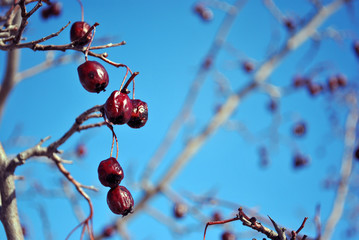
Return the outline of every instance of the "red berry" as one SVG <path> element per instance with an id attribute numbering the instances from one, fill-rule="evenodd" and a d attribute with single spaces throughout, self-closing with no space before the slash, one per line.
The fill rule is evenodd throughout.
<path id="1" fill-rule="evenodd" d="M 81 21 L 80 21 L 73 23 L 73 24 L 70 31 L 70 38 L 72 42 L 81 38 L 86 34 L 91 27 L 88 23 Z M 92 38 L 92 32 L 88 34 L 87 37 L 76 43 L 77 46 L 84 46 L 89 43 Z"/>
<path id="2" fill-rule="evenodd" d="M 297 136 L 303 136 L 306 132 L 306 124 L 304 122 L 300 122 L 296 124 L 293 129 L 293 133 Z"/>
<path id="3" fill-rule="evenodd" d="M 346 86 L 347 82 L 347 80 L 346 76 L 342 74 L 338 74 L 337 77 L 338 84 L 341 88 L 342 87 Z"/>
<path id="4" fill-rule="evenodd" d="M 306 157 L 299 154 L 296 154 L 294 157 L 294 162 L 293 160 L 294 168 L 297 168 L 305 166 L 309 163 L 309 161 Z"/>
<path id="5" fill-rule="evenodd" d="M 102 234 L 104 238 L 110 237 L 114 234 L 115 230 L 114 226 L 108 226 L 103 229 L 103 234 Z"/>
<path id="6" fill-rule="evenodd" d="M 175 203 L 174 208 L 174 216 L 177 218 L 182 218 L 187 214 L 188 208 L 186 204 L 180 202 L 176 202 L 178 203 Z"/>
<path id="7" fill-rule="evenodd" d="M 221 213 L 216 211 L 216 212 L 213 213 L 212 217 L 212 221 L 221 221 L 222 220 L 222 216 Z"/>
<path id="8" fill-rule="evenodd" d="M 311 95 L 314 96 L 318 95 L 323 89 L 323 86 L 319 84 L 314 83 L 310 83 L 308 86 L 308 89 Z"/>
<path id="9" fill-rule="evenodd" d="M 356 160 L 359 160 L 359 146 L 355 149 L 354 153 L 354 157 L 355 155 Z"/>
<path id="10" fill-rule="evenodd" d="M 293 83 L 294 87 L 299 87 L 304 86 L 310 83 L 310 79 L 307 78 L 299 75 L 296 75 L 293 79 Z"/>
<path id="11" fill-rule="evenodd" d="M 87 149 L 85 145 L 83 144 L 79 144 L 76 148 L 76 153 L 77 157 L 84 157 L 86 155 L 87 151 Z"/>
<path id="12" fill-rule="evenodd" d="M 331 92 L 335 91 L 338 88 L 339 84 L 338 85 L 338 80 L 337 76 L 331 76 L 330 78 L 329 76 L 328 82 L 328 86 Z"/>
<path id="13" fill-rule="evenodd" d="M 353 45 L 354 50 L 356 55 L 357 55 L 358 58 L 359 56 L 359 40 L 356 40 Z"/>
<path id="14" fill-rule="evenodd" d="M 245 61 L 244 63 L 243 61 L 243 69 L 248 73 L 252 72 L 254 69 L 254 65 L 253 63 L 249 61 Z"/>
<path id="15" fill-rule="evenodd" d="M 224 240 L 235 240 L 236 238 L 236 237 L 233 233 L 229 231 L 226 231 L 222 233 L 221 239 Z"/>
<path id="16" fill-rule="evenodd" d="M 139 128 L 143 127 L 146 123 L 148 119 L 148 108 L 147 103 L 142 101 L 138 99 L 132 99 L 131 101 L 133 109 L 132 107 L 132 110 L 131 117 L 128 123 L 127 124 L 132 128 Z"/>
<path id="17" fill-rule="evenodd" d="M 52 16 L 59 16 L 61 13 L 62 7 L 61 3 L 55 2 L 53 3 L 52 3 L 41 11 L 41 15 L 43 19 L 46 19 Z"/>
<path id="18" fill-rule="evenodd" d="M 98 167 L 98 177 L 102 185 L 112 188 L 114 188 L 120 184 L 124 177 L 124 173 L 122 168 L 114 156 L 107 159 L 102 161 L 101 161 Z"/>
<path id="19" fill-rule="evenodd" d="M 133 198 L 131 194 L 126 187 L 122 186 L 118 186 L 110 189 L 107 195 L 107 203 L 110 209 L 113 213 L 118 214 L 125 216 L 132 212 L 134 204 L 134 202 Z"/>
<path id="20" fill-rule="evenodd" d="M 104 106 L 105 113 L 109 121 L 113 123 L 114 124 L 124 124 L 129 122 L 131 118 L 132 110 L 132 104 L 130 99 L 127 94 L 120 91 L 114 91 L 107 100 Z"/>
<path id="21" fill-rule="evenodd" d="M 90 92 L 94 92 L 98 93 L 105 90 L 109 82 L 109 77 L 107 72 L 105 68 L 99 63 L 95 61 L 85 61 L 84 63 L 80 65 L 77 69 L 80 81 L 82 85 L 86 90 Z"/>
<path id="22" fill-rule="evenodd" d="M 286 18 L 282 21 L 284 21 L 284 25 L 285 25 L 288 31 L 294 31 L 296 27 L 294 21 L 290 18 Z"/>

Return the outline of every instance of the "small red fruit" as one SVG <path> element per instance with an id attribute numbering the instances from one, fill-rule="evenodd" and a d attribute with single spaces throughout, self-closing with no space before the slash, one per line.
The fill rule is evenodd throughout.
<path id="1" fill-rule="evenodd" d="M 134 202 L 133 198 L 131 194 L 126 187 L 122 186 L 118 186 L 115 188 L 110 189 L 107 195 L 107 203 L 110 209 L 113 213 L 118 214 L 125 216 L 132 212 L 133 210 Z"/>
<path id="2" fill-rule="evenodd" d="M 355 150 L 354 153 L 354 157 L 357 159 L 355 160 L 359 160 L 359 145 Z"/>
<path id="3" fill-rule="evenodd" d="M 358 58 L 359 56 L 359 40 L 356 40 L 353 45 L 353 50 L 354 48 L 355 53 L 357 56 Z"/>
<path id="4" fill-rule="evenodd" d="M 131 101 L 127 94 L 120 91 L 113 91 L 109 98 L 107 100 L 104 106 L 105 114 L 109 121 L 113 123 L 114 124 L 125 124 L 129 122 L 131 118 L 132 110 L 133 109 Z"/>
<path id="5" fill-rule="evenodd" d="M 304 77 L 300 75 L 296 75 L 295 77 L 294 75 L 293 82 L 294 87 L 301 87 L 309 84 L 310 83 L 310 79 L 306 77 Z"/>
<path id="6" fill-rule="evenodd" d="M 339 85 L 338 81 L 338 77 L 334 75 L 334 76 L 329 77 L 328 82 L 328 86 L 331 92 L 335 91 L 338 87 Z"/>
<path id="7" fill-rule="evenodd" d="M 46 19 L 52 16 L 59 16 L 61 13 L 62 7 L 61 3 L 57 2 L 53 2 L 55 3 L 50 3 L 50 5 L 49 5 L 41 11 L 41 15 L 43 19 Z"/>
<path id="8" fill-rule="evenodd" d="M 212 217 L 212 221 L 221 221 L 222 220 L 222 216 L 220 212 L 217 211 L 213 213 Z"/>
<path id="9" fill-rule="evenodd" d="M 114 156 L 107 159 L 102 161 L 101 161 L 98 167 L 98 177 L 102 185 L 112 188 L 114 188 L 120 184 L 124 177 L 124 173 L 122 168 Z"/>
<path id="10" fill-rule="evenodd" d="M 85 145 L 83 144 L 78 144 L 76 148 L 76 153 L 77 157 L 79 157 L 80 158 L 85 156 L 87 152 L 87 149 Z"/>
<path id="11" fill-rule="evenodd" d="M 91 27 L 88 23 L 81 21 L 80 21 L 73 23 L 73 24 L 70 31 L 70 38 L 72 42 L 81 38 L 88 32 Z M 78 46 L 84 46 L 90 42 L 92 38 L 92 32 L 91 32 L 87 35 L 88 36 L 75 44 Z"/>
<path id="12" fill-rule="evenodd" d="M 224 240 L 235 240 L 236 238 L 236 237 L 233 233 L 229 231 L 226 231 L 222 233 L 221 239 Z"/>
<path id="13" fill-rule="evenodd" d="M 82 85 L 86 90 L 90 92 L 94 92 L 98 93 L 105 90 L 109 82 L 109 77 L 107 72 L 105 68 L 99 63 L 95 61 L 85 61 L 84 63 L 80 65 L 77 69 L 80 81 Z"/>
<path id="14" fill-rule="evenodd" d="M 242 66 L 244 70 L 248 73 L 252 72 L 254 69 L 254 65 L 253 63 L 249 61 L 245 61 L 244 63 L 243 61 L 243 66 Z"/>
<path id="15" fill-rule="evenodd" d="M 337 77 L 338 84 L 341 88 L 342 87 L 346 86 L 347 82 L 347 77 L 343 74 L 338 74 Z"/>
<path id="16" fill-rule="evenodd" d="M 142 101 L 138 99 L 132 99 L 131 101 L 133 109 L 132 107 L 132 110 L 131 117 L 128 123 L 127 124 L 132 128 L 139 128 L 143 127 L 146 123 L 148 119 L 148 108 L 147 103 Z"/>
<path id="17" fill-rule="evenodd" d="M 304 122 L 300 122 L 296 124 L 293 129 L 293 133 L 297 136 L 303 136 L 306 132 L 306 124 Z"/>
<path id="18" fill-rule="evenodd" d="M 174 216 L 177 218 L 182 218 L 187 214 L 188 208 L 186 204 L 180 202 L 176 202 L 178 203 L 175 203 L 174 208 Z"/>
<path id="19" fill-rule="evenodd" d="M 298 168 L 303 167 L 307 165 L 308 165 L 309 161 L 306 157 L 300 154 L 296 154 L 294 157 L 293 161 L 294 167 L 294 168 Z"/>
<path id="20" fill-rule="evenodd" d="M 114 234 L 115 230 L 114 226 L 108 226 L 103 229 L 103 234 L 102 232 L 103 237 L 107 238 L 112 236 Z"/>
<path id="21" fill-rule="evenodd" d="M 308 86 L 308 90 L 311 95 L 314 96 L 318 95 L 321 91 L 322 93 L 323 87 L 323 86 L 319 84 L 314 83 L 310 83 Z"/>

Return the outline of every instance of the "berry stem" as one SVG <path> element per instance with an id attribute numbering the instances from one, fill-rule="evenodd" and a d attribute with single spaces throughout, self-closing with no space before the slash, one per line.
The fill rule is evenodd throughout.
<path id="1" fill-rule="evenodd" d="M 86 49 L 85 56 L 85 61 L 88 61 L 88 53 L 93 40 L 95 35 L 96 26 L 94 25 L 92 38 L 91 39 Z"/>
<path id="2" fill-rule="evenodd" d="M 121 92 L 126 93 L 127 93 L 127 89 L 128 85 L 133 81 L 131 80 L 135 80 L 133 79 L 140 73 L 138 72 L 134 72 L 131 76 L 127 81 L 125 85 L 124 84 L 123 89 L 121 85 Z"/>
<path id="3" fill-rule="evenodd" d="M 81 1 L 82 0 L 78 0 L 79 3 L 81 8 L 81 20 L 83 23 L 84 19 L 84 10 L 83 5 Z"/>

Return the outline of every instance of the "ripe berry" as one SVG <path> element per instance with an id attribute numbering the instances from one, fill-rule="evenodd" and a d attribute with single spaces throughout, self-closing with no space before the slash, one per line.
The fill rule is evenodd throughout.
<path id="1" fill-rule="evenodd" d="M 243 61 L 243 66 L 242 66 L 244 70 L 248 73 L 252 72 L 254 69 L 254 65 L 253 63 L 249 61 L 245 61 L 244 63 Z"/>
<path id="2" fill-rule="evenodd" d="M 115 230 L 114 226 L 108 226 L 103 229 L 103 234 L 102 232 L 103 237 L 107 238 L 112 236 L 114 234 Z"/>
<path id="3" fill-rule="evenodd" d="M 41 15 L 43 19 L 46 19 L 52 16 L 59 16 L 61 14 L 62 6 L 60 3 L 56 2 L 52 3 L 41 11 Z"/>
<path id="4" fill-rule="evenodd" d="M 181 218 L 185 216 L 187 214 L 188 208 L 186 204 L 180 202 L 176 202 L 178 203 L 175 203 L 174 208 L 174 216 L 177 218 Z"/>
<path id="5" fill-rule="evenodd" d="M 300 122 L 296 124 L 293 129 L 293 133 L 297 136 L 303 136 L 306 132 L 306 124 L 304 122 Z"/>
<path id="6" fill-rule="evenodd" d="M 319 84 L 314 83 L 310 83 L 308 86 L 308 90 L 312 96 L 314 96 L 318 94 L 323 90 L 323 86 Z"/>
<path id="7" fill-rule="evenodd" d="M 347 82 L 347 80 L 346 76 L 342 74 L 338 74 L 337 77 L 338 84 L 341 88 L 342 87 L 346 86 Z"/>
<path id="8" fill-rule="evenodd" d="M 295 168 L 297 168 L 305 166 L 309 163 L 309 161 L 306 157 L 299 154 L 296 154 L 294 157 L 293 161 L 294 167 Z"/>
<path id="9" fill-rule="evenodd" d="M 107 100 L 104 106 L 105 113 L 108 120 L 114 124 L 124 124 L 129 122 L 131 118 L 132 110 L 132 104 L 130 99 L 127 94 L 120 91 L 114 91 Z"/>
<path id="10" fill-rule="evenodd" d="M 116 158 L 111 157 L 107 159 L 102 161 L 101 161 L 98 167 L 98 177 L 102 185 L 112 188 L 114 188 L 120 184 L 124 177 L 124 173 L 122 168 L 116 159 Z"/>
<path id="11" fill-rule="evenodd" d="M 331 92 L 335 91 L 338 87 L 339 86 L 338 77 L 336 76 L 331 76 L 330 78 L 329 76 L 328 82 L 328 86 Z"/>
<path id="12" fill-rule="evenodd" d="M 88 23 L 81 21 L 80 21 L 73 23 L 73 24 L 70 31 L 70 38 L 72 42 L 81 38 L 86 34 L 91 27 Z M 78 46 L 84 46 L 89 43 L 92 38 L 92 32 L 91 32 L 87 35 L 88 36 L 75 44 Z"/>
<path id="13" fill-rule="evenodd" d="M 213 16 L 213 12 L 208 8 L 206 7 L 202 4 L 197 4 L 194 8 L 195 13 L 198 14 L 198 15 L 201 19 L 205 21 L 209 21 L 212 20 Z"/>
<path id="14" fill-rule="evenodd" d="M 80 81 L 82 85 L 86 90 L 90 92 L 94 92 L 98 93 L 105 90 L 109 82 L 109 77 L 107 72 L 105 68 L 99 63 L 95 61 L 85 61 L 84 63 L 80 65 L 77 69 Z"/>
<path id="15" fill-rule="evenodd" d="M 221 221 L 222 220 L 222 216 L 220 212 L 217 211 L 213 213 L 212 218 L 211 220 L 214 221 Z"/>
<path id="16" fill-rule="evenodd" d="M 224 240 L 235 240 L 236 238 L 236 237 L 233 233 L 229 231 L 226 231 L 222 233 L 221 239 Z"/>
<path id="17" fill-rule="evenodd" d="M 143 127 L 146 123 L 148 119 L 148 108 L 147 103 L 142 101 L 138 99 L 132 99 L 131 101 L 133 109 L 132 107 L 132 110 L 131 117 L 128 123 L 127 124 L 132 128 L 139 128 Z"/>
<path id="18" fill-rule="evenodd" d="M 107 195 L 107 203 L 110 209 L 113 213 L 118 214 L 125 216 L 132 212 L 134 204 L 134 202 L 133 198 L 131 194 L 126 187 L 122 186 L 118 186 L 110 189 Z"/>
<path id="19" fill-rule="evenodd" d="M 299 75 L 296 75 L 293 79 L 293 83 L 294 87 L 299 87 L 304 86 L 310 83 L 310 79 L 307 78 Z"/>
<path id="20" fill-rule="evenodd" d="M 359 40 L 356 40 L 353 45 L 353 49 L 354 49 L 356 55 L 359 57 Z"/>
<path id="21" fill-rule="evenodd" d="M 294 31 L 296 27 L 294 21 L 290 18 L 286 18 L 282 21 L 284 21 L 284 25 L 285 25 L 288 31 Z"/>
<path id="22" fill-rule="evenodd" d="M 83 144 L 79 144 L 78 146 L 77 144 L 76 151 L 75 150 L 77 157 L 79 157 L 80 158 L 85 156 L 87 152 L 87 149 L 85 145 Z"/>
<path id="23" fill-rule="evenodd" d="M 356 160 L 359 160 L 359 146 L 355 149 L 354 153 L 354 157 L 355 155 Z"/>

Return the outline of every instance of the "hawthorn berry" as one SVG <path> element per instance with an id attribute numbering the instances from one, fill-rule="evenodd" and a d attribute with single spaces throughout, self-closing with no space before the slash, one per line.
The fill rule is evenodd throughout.
<path id="1" fill-rule="evenodd" d="M 254 69 L 254 65 L 253 63 L 249 61 L 245 61 L 242 66 L 245 72 L 249 73 L 253 71 Z"/>
<path id="2" fill-rule="evenodd" d="M 107 238 L 112 236 L 114 234 L 115 230 L 114 226 L 108 226 L 104 228 L 102 233 L 103 237 Z"/>
<path id="3" fill-rule="evenodd" d="M 359 57 L 359 40 L 355 40 L 357 41 L 354 41 L 353 45 L 353 49 L 354 49 L 356 55 Z"/>
<path id="4" fill-rule="evenodd" d="M 175 217 L 178 218 L 183 218 L 187 213 L 188 209 L 187 205 L 181 202 L 176 202 L 178 203 L 175 203 L 173 211 Z"/>
<path id="5" fill-rule="evenodd" d="M 71 28 L 70 31 L 70 38 L 72 42 L 81 38 L 88 32 L 91 27 L 89 24 L 83 21 L 79 21 L 74 23 L 73 23 Z M 90 32 L 87 36 L 86 38 L 82 39 L 75 44 L 78 46 L 84 46 L 90 42 L 92 38 L 92 32 Z"/>
<path id="6" fill-rule="evenodd" d="M 310 83 L 310 79 L 306 77 L 304 77 L 300 75 L 296 75 L 295 77 L 294 75 L 293 82 L 294 87 L 301 87 L 309 84 Z"/>
<path id="7" fill-rule="evenodd" d="M 304 122 L 300 122 L 296 124 L 293 129 L 293 133 L 297 136 L 303 136 L 306 132 L 306 124 Z"/>
<path id="8" fill-rule="evenodd" d="M 355 150 L 354 153 L 354 157 L 357 159 L 355 160 L 359 160 L 359 145 Z"/>
<path id="9" fill-rule="evenodd" d="M 342 87 L 346 86 L 347 82 L 347 77 L 343 74 L 338 74 L 337 77 L 337 81 L 339 86 Z"/>
<path id="10" fill-rule="evenodd" d="M 213 213 L 212 216 L 211 220 L 214 221 L 221 221 L 222 220 L 222 216 L 220 212 L 217 211 Z"/>
<path id="11" fill-rule="evenodd" d="M 310 83 L 308 86 L 308 90 L 311 95 L 314 96 L 318 95 L 321 91 L 322 93 L 323 87 L 323 86 L 319 84 L 315 83 Z"/>
<path id="12" fill-rule="evenodd" d="M 114 157 L 111 157 L 107 159 L 102 161 L 101 161 L 98 167 L 98 177 L 102 185 L 112 188 L 114 188 L 120 184 L 124 177 L 124 173 L 122 167 Z"/>
<path id="13" fill-rule="evenodd" d="M 229 231 L 226 231 L 222 233 L 221 238 L 223 240 L 235 240 L 236 238 L 236 237 L 233 233 Z"/>
<path id="14" fill-rule="evenodd" d="M 85 145 L 83 144 L 78 144 L 76 148 L 76 152 L 75 150 L 76 156 L 80 158 L 85 156 L 87 152 L 87 149 Z"/>
<path id="15" fill-rule="evenodd" d="M 106 70 L 99 62 L 95 61 L 85 61 L 84 63 L 80 65 L 77 69 L 80 81 L 82 85 L 86 90 L 90 92 L 94 92 L 98 93 L 105 90 L 109 82 L 109 78 L 108 74 Z"/>
<path id="16" fill-rule="evenodd" d="M 109 98 L 107 100 L 104 106 L 105 114 L 108 120 L 114 124 L 125 124 L 129 122 L 131 118 L 132 110 L 133 109 L 131 101 L 127 94 L 120 91 L 113 91 Z"/>
<path id="17" fill-rule="evenodd" d="M 132 128 L 139 128 L 143 127 L 146 123 L 148 119 L 148 108 L 147 103 L 142 101 L 138 99 L 131 99 L 132 107 L 133 107 L 132 110 L 131 117 L 128 123 L 127 124 Z"/>
<path id="18" fill-rule="evenodd" d="M 107 203 L 110 209 L 113 213 L 118 214 L 125 216 L 132 212 L 133 211 L 134 201 L 132 196 L 128 189 L 126 187 L 118 185 L 117 187 L 113 188 L 110 189 L 107 195 Z"/>
<path id="19" fill-rule="evenodd" d="M 62 7 L 61 3 L 57 2 L 53 2 L 55 3 L 50 3 L 50 5 L 49 5 L 41 11 L 41 15 L 43 19 L 46 19 L 52 16 L 59 16 L 61 13 Z"/>
<path id="20" fill-rule="evenodd" d="M 296 154 L 294 157 L 293 162 L 294 168 L 298 168 L 306 166 L 309 162 L 308 158 L 300 154 Z"/>
<path id="21" fill-rule="evenodd" d="M 334 75 L 334 76 L 329 77 L 328 82 L 328 86 L 330 91 L 332 92 L 336 90 L 339 86 L 338 77 Z"/>

